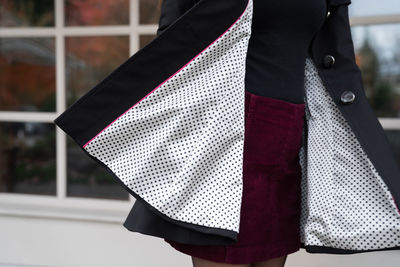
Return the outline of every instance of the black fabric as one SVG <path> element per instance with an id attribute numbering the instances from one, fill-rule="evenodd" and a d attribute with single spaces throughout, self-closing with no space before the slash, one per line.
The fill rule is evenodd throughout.
<path id="1" fill-rule="evenodd" d="M 347 5 L 351 4 L 351 0 L 329 0 L 329 4 L 332 6 L 341 5 Z"/>
<path id="2" fill-rule="evenodd" d="M 366 250 L 354 250 L 340 249 L 331 247 L 319 246 L 307 246 L 303 243 L 302 242 L 300 247 L 306 250 L 306 252 L 312 253 L 316 253 L 337 254 L 355 254 L 368 252 L 379 251 L 381 251 L 400 250 L 400 247 L 391 247 L 382 249 Z"/>
<path id="3" fill-rule="evenodd" d="M 276 98 L 296 103 L 304 103 L 304 71 L 305 59 L 308 55 L 308 48 L 314 35 L 320 28 L 325 20 L 327 11 L 327 2 L 319 0 L 300 1 L 284 0 L 275 1 L 253 0 L 254 7 L 252 25 L 252 34 L 250 39 L 246 63 L 246 71 L 245 84 L 246 90 L 257 95 Z"/>
<path id="4" fill-rule="evenodd" d="M 162 0 L 161 11 L 160 18 L 159 19 L 158 28 L 156 34 L 157 36 L 161 34 L 163 32 L 172 24 L 182 15 L 190 9 L 198 1 L 194 0 L 183 0 L 179 1 L 175 0 Z"/>
<path id="5" fill-rule="evenodd" d="M 188 227 L 188 224 L 182 224 L 166 220 L 164 216 L 157 215 L 141 200 L 136 200 L 132 208 L 123 225 L 128 230 L 167 239 L 186 244 L 201 245 L 231 245 L 237 241 L 237 233 L 233 231 L 220 230 L 213 228 L 203 227 L 193 224 Z"/>

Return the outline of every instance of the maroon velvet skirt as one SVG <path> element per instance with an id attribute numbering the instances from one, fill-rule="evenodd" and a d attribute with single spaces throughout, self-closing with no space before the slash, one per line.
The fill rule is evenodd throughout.
<path id="1" fill-rule="evenodd" d="M 177 250 L 186 254 L 216 262 L 235 264 L 247 264 L 282 256 L 298 251 L 300 247 L 300 236 L 299 231 L 301 191 L 301 169 L 299 161 L 299 151 L 302 144 L 302 133 L 304 121 L 304 103 L 294 103 L 278 99 L 261 96 L 245 91 L 245 130 L 243 164 L 243 188 L 239 230 L 237 242 L 231 245 L 188 245 L 165 239 L 164 240 Z"/>

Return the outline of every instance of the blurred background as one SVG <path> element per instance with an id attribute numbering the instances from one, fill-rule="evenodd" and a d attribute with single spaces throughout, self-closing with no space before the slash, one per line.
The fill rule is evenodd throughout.
<path id="1" fill-rule="evenodd" d="M 122 63 L 130 56 L 154 39 L 160 14 L 161 1 L 154 0 L 0 0 L 0 266 L 191 266 L 190 257 L 176 251 L 161 239 L 127 231 L 122 224 L 135 200 L 108 174 L 82 151 L 74 142 L 52 123 L 54 118 Z M 353 0 L 350 9 L 352 32 L 357 62 L 362 72 L 365 89 L 369 100 L 385 130 L 400 165 L 400 0 Z M 375 266 L 379 264 L 386 267 L 400 267 L 400 251 L 377 252 L 354 255 L 310 255 L 301 250 L 289 256 L 287 266 Z"/>

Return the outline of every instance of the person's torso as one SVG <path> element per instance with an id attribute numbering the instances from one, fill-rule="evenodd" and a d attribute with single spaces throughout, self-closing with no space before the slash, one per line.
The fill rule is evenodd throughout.
<path id="1" fill-rule="evenodd" d="M 289 0 L 253 0 L 254 4 L 252 26 L 252 33 L 249 42 L 248 52 L 246 62 L 246 76 L 245 80 L 246 90 L 255 94 L 270 97 L 277 98 L 297 103 L 304 103 L 304 71 L 305 59 L 308 54 L 309 45 L 314 35 L 320 28 L 326 17 L 326 13 L 327 5 L 326 0 L 305 0 L 301 1 Z"/>

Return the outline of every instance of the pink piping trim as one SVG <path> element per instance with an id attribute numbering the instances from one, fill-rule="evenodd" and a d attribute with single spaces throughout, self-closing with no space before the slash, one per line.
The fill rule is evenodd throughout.
<path id="1" fill-rule="evenodd" d="M 393 202 L 394 202 L 397 209 L 397 211 L 400 215 L 400 210 L 395 200 L 393 194 L 392 196 Z"/>
<path id="2" fill-rule="evenodd" d="M 119 116 L 107 126 L 97 134 L 82 147 L 85 147 L 102 132 L 106 129 L 117 120 L 122 116 L 128 111 L 134 107 L 134 106 L 142 101 L 149 95 L 152 93 L 163 84 L 173 77 L 174 76 L 179 72 L 186 66 L 190 63 L 202 53 L 210 46 L 223 36 L 228 30 L 232 28 L 243 15 L 247 9 L 249 2 L 248 3 L 244 11 L 243 12 L 231 26 L 215 40 L 204 49 L 187 63 L 163 82 L 155 88 L 149 93 L 139 101 L 129 108 L 123 113 Z"/>

